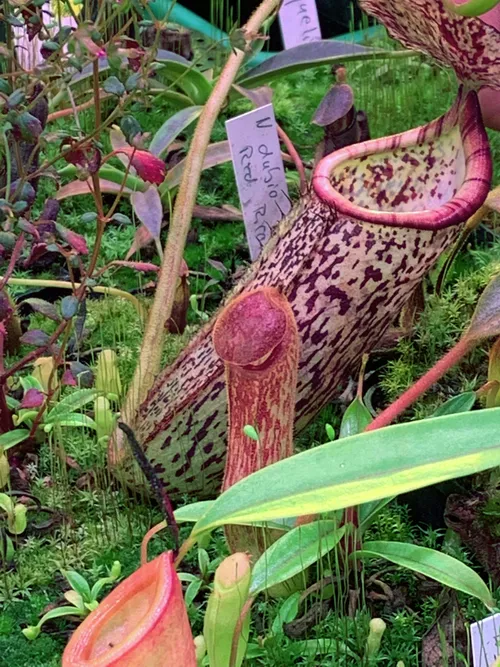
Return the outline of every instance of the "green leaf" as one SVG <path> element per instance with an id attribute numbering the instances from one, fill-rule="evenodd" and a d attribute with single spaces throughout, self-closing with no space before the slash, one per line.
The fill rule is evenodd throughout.
<path id="1" fill-rule="evenodd" d="M 120 97 L 125 93 L 125 87 L 119 79 L 115 76 L 110 76 L 103 82 L 102 86 L 105 92 Z"/>
<path id="2" fill-rule="evenodd" d="M 78 311 L 79 303 L 78 299 L 72 295 L 68 295 L 61 300 L 61 312 L 63 319 L 68 320 L 72 319 L 76 315 Z"/>
<path id="3" fill-rule="evenodd" d="M 99 394 L 99 392 L 92 389 L 80 389 L 64 397 L 54 408 L 50 410 L 45 419 L 45 423 L 51 423 L 60 422 L 62 418 L 67 418 L 68 415 L 83 407 L 94 400 Z"/>
<path id="4" fill-rule="evenodd" d="M 358 514 L 360 530 L 362 535 L 368 527 L 369 528 L 381 510 L 395 498 L 395 496 L 390 496 L 392 497 L 385 498 L 360 505 L 358 509 Z"/>
<path id="5" fill-rule="evenodd" d="M 260 86 L 281 78 L 285 75 L 297 72 L 327 64 L 344 63 L 357 60 L 370 60 L 376 57 L 390 57 L 394 52 L 382 51 L 377 51 L 360 45 L 328 40 L 315 41 L 317 42 L 306 43 L 279 53 L 246 72 L 238 80 L 238 84 L 247 88 Z"/>
<path id="6" fill-rule="evenodd" d="M 0 509 L 4 510 L 8 515 L 12 515 L 14 510 L 14 502 L 9 495 L 4 493 L 0 493 Z"/>
<path id="7" fill-rule="evenodd" d="M 214 501 L 212 499 L 207 501 L 201 501 L 193 503 L 177 508 L 174 513 L 174 516 L 177 523 L 190 522 L 196 523 L 213 505 Z"/>
<path id="8" fill-rule="evenodd" d="M 62 427 L 85 427 L 97 431 L 97 425 L 95 421 L 86 415 L 78 413 L 66 413 L 68 414 L 57 417 L 45 426 L 47 432 L 49 432 L 55 424 Z"/>
<path id="9" fill-rule="evenodd" d="M 0 435 L 0 447 L 5 451 L 15 446 L 29 437 L 30 431 L 26 429 L 16 429 Z"/>
<path id="10" fill-rule="evenodd" d="M 450 399 L 436 409 L 432 416 L 437 417 L 470 411 L 474 405 L 476 400 L 476 393 L 472 391 L 468 392 L 465 392 Z"/>
<path id="11" fill-rule="evenodd" d="M 14 510 L 13 522 L 9 522 L 9 529 L 12 534 L 19 535 L 23 533 L 26 529 L 27 525 L 27 513 L 28 509 L 23 503 L 19 503 L 15 505 Z"/>
<path id="12" fill-rule="evenodd" d="M 283 624 L 292 622 L 297 616 L 299 609 L 301 597 L 301 592 L 297 591 L 290 596 L 282 603 L 274 620 L 271 629 L 273 635 L 282 634 L 283 632 Z"/>
<path id="13" fill-rule="evenodd" d="M 287 533 L 271 545 L 258 560 L 253 568 L 250 595 L 254 596 L 267 589 L 290 579 L 306 569 L 334 548 L 342 537 L 345 531 L 345 527 L 339 528 L 336 521 L 319 521 L 297 527 Z"/>
<path id="14" fill-rule="evenodd" d="M 28 626 L 27 628 L 21 629 L 26 638 L 30 640 L 34 640 L 39 636 L 42 626 L 46 621 L 67 616 L 85 616 L 86 612 L 80 610 L 73 606 L 66 606 L 62 607 L 58 607 L 51 610 L 44 615 L 36 626 Z"/>
<path id="15" fill-rule="evenodd" d="M 461 591 L 479 599 L 491 610 L 496 604 L 488 588 L 482 579 L 473 569 L 449 555 L 427 548 L 407 543 L 375 541 L 365 543 L 362 550 L 352 553 L 351 558 L 383 558 L 403 567 L 419 573 L 455 590 Z"/>
<path id="16" fill-rule="evenodd" d="M 63 573 L 68 582 L 73 589 L 75 591 L 80 595 L 85 602 L 90 602 L 92 599 L 90 586 L 84 577 L 78 573 L 70 570 L 71 571 L 63 571 Z"/>
<path id="17" fill-rule="evenodd" d="M 185 597 L 184 598 L 186 607 L 189 607 L 192 603 L 197 595 L 203 583 L 202 579 L 198 579 L 190 583 L 185 593 Z"/>
<path id="18" fill-rule="evenodd" d="M 192 63 L 188 61 L 181 62 L 168 56 L 163 56 L 159 53 L 156 59 L 160 62 L 167 62 L 167 65 L 157 68 L 161 73 L 187 96 L 191 99 L 194 105 L 204 105 L 210 96 L 212 91 L 212 85 L 202 73 L 198 71 Z M 169 52 L 163 52 L 164 54 Z"/>
<path id="19" fill-rule="evenodd" d="M 369 411 L 359 397 L 356 397 L 352 403 L 348 407 L 343 416 L 339 434 L 339 438 L 343 438 L 362 433 L 367 426 L 372 422 L 372 417 Z"/>
<path id="20" fill-rule="evenodd" d="M 202 106 L 191 106 L 179 111 L 165 121 L 165 122 L 155 134 L 149 146 L 149 151 L 153 154 L 159 157 L 164 157 L 169 146 L 177 137 L 177 136 L 199 117 L 203 108 Z"/>
<path id="21" fill-rule="evenodd" d="M 459 414 L 396 425 L 346 438 L 305 451 L 256 472 L 234 485 L 221 495 L 193 528 L 191 539 L 218 526 L 249 521 L 265 521 L 279 518 L 331 511 L 384 498 L 477 472 L 500 465 L 500 407 L 487 410 Z"/>

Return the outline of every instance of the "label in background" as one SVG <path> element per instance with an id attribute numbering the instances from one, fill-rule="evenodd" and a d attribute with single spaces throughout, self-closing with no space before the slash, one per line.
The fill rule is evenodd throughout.
<path id="1" fill-rule="evenodd" d="M 269 104 L 226 121 L 226 127 L 246 231 L 251 258 L 254 262 L 259 256 L 263 247 L 269 239 L 275 226 L 290 210 L 291 206 L 277 131 L 273 105 Z"/>
<path id="2" fill-rule="evenodd" d="M 279 16 L 281 31 L 285 49 L 289 49 L 304 43 L 317 41 L 322 39 L 321 31 L 316 4 L 316 0 L 283 0 L 282 6 L 279 12 Z"/>
<path id="3" fill-rule="evenodd" d="M 471 636 L 473 663 L 474 667 L 491 667 L 495 661 L 500 655 L 500 614 L 495 614 L 481 621 L 471 624 L 470 628 Z"/>

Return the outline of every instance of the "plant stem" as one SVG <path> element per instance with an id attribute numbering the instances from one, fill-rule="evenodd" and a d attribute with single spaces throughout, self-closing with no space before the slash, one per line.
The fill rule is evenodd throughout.
<path id="1" fill-rule="evenodd" d="M 294 163 L 299 175 L 300 183 L 300 192 L 302 196 L 306 194 L 308 189 L 308 183 L 303 162 L 298 152 L 290 138 L 280 125 L 277 123 L 277 128 L 278 134 L 281 140 L 286 147 L 287 150 Z"/>
<path id="2" fill-rule="evenodd" d="M 230 56 L 203 110 L 196 128 L 187 159 L 183 176 L 176 202 L 155 297 L 144 336 L 139 362 L 125 402 L 123 419 L 133 426 L 136 409 L 146 395 L 160 369 L 165 327 L 165 323 L 170 319 L 175 296 L 176 278 L 179 274 L 185 245 L 191 221 L 205 155 L 210 139 L 211 132 L 222 107 L 231 89 L 233 82 L 246 55 L 244 51 L 238 51 Z M 263 0 L 242 31 L 248 35 L 256 34 L 263 23 L 279 4 L 280 0 Z"/>
<path id="3" fill-rule="evenodd" d="M 448 371 L 462 359 L 475 345 L 477 341 L 473 340 L 465 336 L 447 353 L 423 376 L 416 382 L 394 402 L 375 418 L 373 422 L 366 427 L 365 432 L 382 428 L 390 424 L 419 398 Z"/>

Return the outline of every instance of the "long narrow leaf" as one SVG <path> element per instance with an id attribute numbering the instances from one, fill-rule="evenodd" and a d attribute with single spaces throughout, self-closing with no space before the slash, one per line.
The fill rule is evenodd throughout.
<path id="1" fill-rule="evenodd" d="M 397 542 L 374 541 L 365 543 L 362 550 L 353 553 L 351 558 L 382 558 L 430 578 L 444 585 L 480 599 L 490 610 L 495 604 L 489 589 L 481 578 L 473 569 L 449 555 L 427 548 L 412 544 Z"/>
<path id="2" fill-rule="evenodd" d="M 203 108 L 202 106 L 192 106 L 179 111 L 171 117 L 166 120 L 165 122 L 155 134 L 149 146 L 149 151 L 153 154 L 159 157 L 164 157 L 165 153 L 172 142 L 185 129 L 198 118 Z"/>
<path id="3" fill-rule="evenodd" d="M 5 451 L 13 447 L 26 439 L 29 435 L 30 431 L 26 429 L 16 429 L 0 435 L 0 449 Z"/>
<path id="4" fill-rule="evenodd" d="M 345 531 L 345 527 L 339 528 L 336 521 L 320 521 L 296 527 L 272 544 L 262 555 L 253 567 L 250 595 L 254 596 L 266 589 L 288 580 L 306 569 L 333 549 L 341 539 Z"/>
<path id="5" fill-rule="evenodd" d="M 328 40 L 322 40 L 303 44 L 279 53 L 246 72 L 239 79 L 237 84 L 249 88 L 266 84 L 285 75 L 326 64 L 343 63 L 359 60 L 370 60 L 376 58 L 385 58 L 400 57 L 400 52 L 376 50 L 356 44 L 351 44 L 344 42 Z M 415 55 L 410 52 L 405 52 L 406 56 Z"/>
<path id="6" fill-rule="evenodd" d="M 98 391 L 91 389 L 80 389 L 64 397 L 46 416 L 45 423 L 51 423 L 58 421 L 83 407 L 95 399 L 99 395 Z"/>
<path id="7" fill-rule="evenodd" d="M 429 419 L 390 427 L 350 437 L 306 451 L 267 467 L 238 482 L 219 497 L 205 515 L 193 528 L 192 538 L 218 526 L 246 521 L 258 521 L 330 511 L 391 496 L 500 465 L 500 408 Z"/>

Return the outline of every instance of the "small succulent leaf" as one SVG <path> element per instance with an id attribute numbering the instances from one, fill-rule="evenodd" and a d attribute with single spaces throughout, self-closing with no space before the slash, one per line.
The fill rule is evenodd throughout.
<path id="1" fill-rule="evenodd" d="M 46 317 L 54 321 L 58 322 L 60 321 L 60 317 L 54 304 L 38 298 L 30 298 L 25 300 L 25 303 L 28 303 L 34 311 L 40 313 Z"/>
<path id="2" fill-rule="evenodd" d="M 72 295 L 68 295 L 61 300 L 61 314 L 64 320 L 68 320 L 72 319 L 76 315 L 78 311 L 79 306 L 79 302 L 77 298 Z"/>
<path id="3" fill-rule="evenodd" d="M 5 451 L 13 447 L 22 442 L 29 437 L 30 431 L 27 429 L 16 429 L 0 435 L 0 447 Z"/>
<path id="4" fill-rule="evenodd" d="M 348 407 L 343 416 L 340 428 L 339 438 L 343 438 L 362 433 L 367 426 L 372 422 L 372 417 L 369 411 L 359 397 L 356 397 L 352 403 Z"/>
<path id="5" fill-rule="evenodd" d="M 83 407 L 94 400 L 100 394 L 96 390 L 84 388 L 74 392 L 65 397 L 53 408 L 49 412 L 46 417 L 46 423 L 52 423 L 66 417 L 70 414 Z"/>
<path id="6" fill-rule="evenodd" d="M 34 388 L 30 388 L 24 395 L 20 405 L 20 409 L 28 409 L 39 408 L 44 403 L 45 397 L 44 393 L 39 390 Z"/>
<path id="7" fill-rule="evenodd" d="M 79 234 L 68 229 L 62 225 L 56 222 L 56 230 L 59 236 L 79 254 L 84 255 L 88 255 L 88 247 L 85 238 Z"/>
<path id="8" fill-rule="evenodd" d="M 486 584 L 474 570 L 460 561 L 446 554 L 428 548 L 407 543 L 375 541 L 365 543 L 362 550 L 354 552 L 350 558 L 356 559 L 363 558 L 382 558 L 430 578 L 446 586 L 480 599 L 491 610 L 495 605 L 492 595 Z"/>
<path id="9" fill-rule="evenodd" d="M 95 212 L 86 212 L 80 217 L 80 221 L 84 224 L 89 224 L 95 222 L 97 219 L 97 213 Z"/>
<path id="10" fill-rule="evenodd" d="M 473 315 L 471 323 L 465 335 L 470 340 L 479 340 L 487 337 L 500 335 L 500 273 L 493 278 L 485 289 L 480 297 Z"/>
<path id="11" fill-rule="evenodd" d="M 146 228 L 153 238 L 159 238 L 163 216 L 163 210 L 160 196 L 156 187 L 152 185 L 144 192 L 133 192 L 130 198 L 133 208 L 137 216 Z"/>
<path id="12" fill-rule="evenodd" d="M 88 583 L 84 577 L 75 571 L 70 570 L 62 572 L 64 575 L 72 589 L 78 593 L 84 601 L 88 602 L 92 600 L 90 587 Z"/>
<path id="13" fill-rule="evenodd" d="M 132 224 L 132 223 L 131 219 L 127 215 L 120 213 L 115 213 L 112 218 L 113 221 L 118 223 L 121 224 L 128 225 Z"/>
<path id="14" fill-rule="evenodd" d="M 285 534 L 270 546 L 258 560 L 253 568 L 250 595 L 254 596 L 269 588 L 287 580 L 302 572 L 334 548 L 339 542 L 345 532 L 345 527 L 339 528 L 336 521 L 319 521 L 297 527 Z"/>
<path id="15" fill-rule="evenodd" d="M 22 343 L 39 347 L 46 346 L 50 339 L 49 335 L 45 332 L 41 330 L 33 329 L 35 330 L 28 330 L 20 339 Z"/>
<path id="16" fill-rule="evenodd" d="M 437 417 L 464 412 L 470 411 L 476 402 L 476 393 L 472 391 L 468 392 L 465 392 L 450 399 L 436 409 L 432 416 Z"/>
<path id="17" fill-rule="evenodd" d="M 184 599 L 187 608 L 189 608 L 198 594 L 203 583 L 202 579 L 197 579 L 191 582 L 187 588 Z"/>
<path id="18" fill-rule="evenodd" d="M 155 134 L 149 146 L 149 151 L 154 155 L 158 157 L 164 158 L 171 143 L 190 125 L 200 116 L 203 106 L 193 106 L 185 109 L 182 109 L 166 120 L 165 122 Z"/>
<path id="19" fill-rule="evenodd" d="M 121 82 L 116 76 L 110 76 L 103 82 L 102 86 L 105 92 L 120 97 L 125 93 L 125 86 Z"/>

